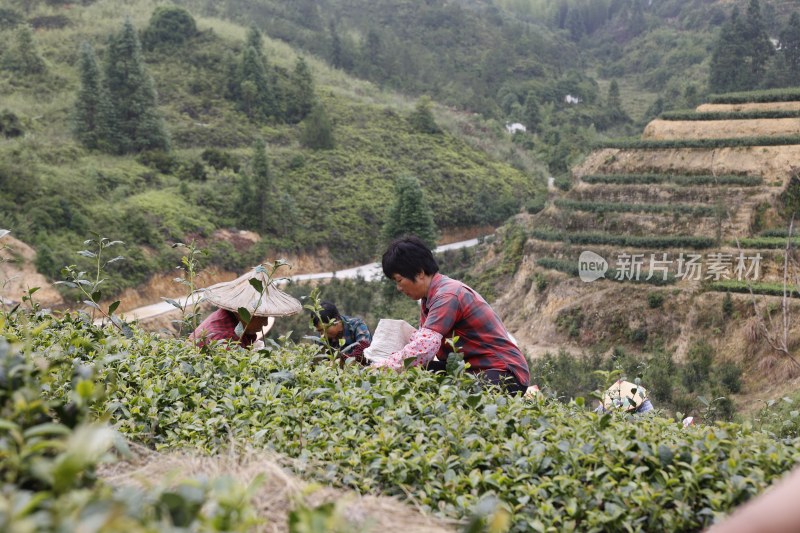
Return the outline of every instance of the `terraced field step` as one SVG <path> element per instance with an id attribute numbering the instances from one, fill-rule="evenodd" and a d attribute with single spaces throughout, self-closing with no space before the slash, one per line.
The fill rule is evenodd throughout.
<path id="1" fill-rule="evenodd" d="M 599 232 L 566 232 L 549 229 L 533 229 L 529 235 L 533 238 L 546 241 L 560 241 L 568 244 L 601 245 L 613 245 L 632 248 L 654 249 L 677 248 L 681 247 L 697 249 L 711 248 L 716 244 L 716 240 L 710 237 L 685 235 L 645 236 L 611 234 Z"/>
<path id="2" fill-rule="evenodd" d="M 800 89 L 796 88 L 785 88 L 783 89 L 774 89 L 754 91 L 748 91 L 709 95 L 707 102 L 713 104 L 741 104 L 758 103 L 787 102 L 800 101 Z"/>
<path id="3" fill-rule="evenodd" d="M 757 110 L 735 111 L 671 111 L 662 113 L 658 118 L 667 121 L 706 121 L 729 120 L 756 120 L 771 119 L 800 118 L 800 110 L 788 109 L 776 110 Z"/>
<path id="4" fill-rule="evenodd" d="M 785 248 L 787 244 L 787 236 L 758 236 L 754 237 L 743 238 L 739 239 L 739 245 L 744 248 L 753 249 L 772 249 Z M 800 246 L 800 237 L 796 236 L 791 238 L 791 244 L 794 246 Z M 736 246 L 736 241 L 730 241 L 730 246 Z"/>
<path id="5" fill-rule="evenodd" d="M 598 213 L 616 212 L 643 213 L 677 213 L 705 217 L 715 215 L 716 209 L 714 206 L 692 204 L 662 203 L 641 203 L 619 202 L 602 202 L 580 201 L 565 199 L 558 199 L 553 203 L 561 209 L 582 211 Z"/>
<path id="6" fill-rule="evenodd" d="M 669 121 L 705 121 L 728 120 L 756 120 L 769 119 L 800 118 L 800 110 L 754 110 L 752 111 L 720 111 L 716 112 L 712 111 L 701 112 L 695 111 L 674 111 L 662 113 L 658 119 Z"/>
<path id="7" fill-rule="evenodd" d="M 725 280 L 723 281 L 714 282 L 709 285 L 709 290 L 717 292 L 723 292 L 750 293 L 763 295 L 776 296 L 784 296 L 784 287 L 782 283 L 772 282 L 754 282 L 748 283 L 744 281 L 734 280 Z M 800 298 L 800 287 L 791 284 L 787 284 L 786 289 L 786 296 L 794 298 Z"/>
<path id="8" fill-rule="evenodd" d="M 764 180 L 759 176 L 727 175 L 720 176 L 706 175 L 664 174 L 592 174 L 579 178 L 584 182 L 590 184 L 642 185 L 649 184 L 673 184 L 681 186 L 728 185 L 743 187 L 752 187 L 762 185 Z"/>
<path id="9" fill-rule="evenodd" d="M 733 207 L 751 202 L 761 189 L 750 187 L 741 188 L 732 186 L 720 187 L 713 187 L 701 186 L 695 187 L 677 186 L 669 184 L 632 185 L 600 184 L 589 185 L 583 184 L 578 184 L 570 192 L 568 197 L 573 200 L 591 202 L 645 203 L 702 204 L 711 206 L 723 203 L 727 206 Z"/>
<path id="10" fill-rule="evenodd" d="M 667 275 L 666 279 L 660 275 L 651 276 L 649 280 L 646 276 L 628 278 L 620 274 L 616 269 L 610 268 L 603 277 L 611 281 L 655 285 L 668 285 L 676 283 L 676 277 L 671 273 Z M 547 269 L 559 271 L 575 277 L 579 277 L 579 265 L 577 259 L 573 260 L 550 257 L 542 257 L 536 260 L 537 265 Z"/>
<path id="11" fill-rule="evenodd" d="M 602 141 L 594 145 L 594 149 L 610 148 L 623 149 L 707 149 L 735 147 L 800 145 L 800 135 L 793 135 L 789 136 L 769 136 L 747 137 L 715 138 L 650 140 L 651 139 L 622 139 Z"/>

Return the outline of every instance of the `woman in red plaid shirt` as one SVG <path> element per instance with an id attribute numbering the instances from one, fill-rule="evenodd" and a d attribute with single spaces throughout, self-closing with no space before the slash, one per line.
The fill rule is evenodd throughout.
<path id="1" fill-rule="evenodd" d="M 479 373 L 485 381 L 502 386 L 509 393 L 523 393 L 529 385 L 529 371 L 527 362 L 493 309 L 477 292 L 463 283 L 440 274 L 438 265 L 430 249 L 417 237 L 411 236 L 394 240 L 383 255 L 382 266 L 384 274 L 395 282 L 399 291 L 414 300 L 421 300 L 420 328 L 412 336 L 408 344 L 379 365 L 402 371 L 405 359 L 414 358 L 413 365 L 422 365 L 432 370 L 443 370 L 447 357 L 445 338 L 457 337 L 456 347 L 469 365 L 468 372 Z"/>

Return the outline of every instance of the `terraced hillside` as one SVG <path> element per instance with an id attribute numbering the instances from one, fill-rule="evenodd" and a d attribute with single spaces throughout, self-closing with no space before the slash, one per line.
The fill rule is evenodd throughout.
<path id="1" fill-rule="evenodd" d="M 800 157 L 800 93 L 791 95 L 755 93 L 748 95 L 723 95 L 691 112 L 666 114 L 648 125 L 640 140 L 609 143 L 595 151 L 573 171 L 573 182 L 569 192 L 553 191 L 543 212 L 518 218 L 500 240 L 506 250 L 515 233 L 526 237 L 512 286 L 497 303 L 516 335 L 533 356 L 565 347 L 570 351 L 607 350 L 621 345 L 634 350 L 668 349 L 681 361 L 691 346 L 700 341 L 711 342 L 717 354 L 744 365 L 758 364 L 775 372 L 760 372 L 758 376 L 794 376 L 798 365 L 788 361 L 800 343 L 792 315 L 798 316 L 797 300 L 790 301 L 784 318 L 781 302 L 785 276 L 790 295 L 799 296 L 791 260 L 784 271 L 788 228 L 798 205 Z M 604 278 L 589 282 L 580 280 L 579 257 L 589 250 L 608 262 Z M 724 291 L 740 293 L 726 299 Z"/>

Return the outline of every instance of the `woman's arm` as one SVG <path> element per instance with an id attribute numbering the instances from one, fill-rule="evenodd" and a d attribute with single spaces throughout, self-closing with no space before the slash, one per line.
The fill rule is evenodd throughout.
<path id="1" fill-rule="evenodd" d="M 707 533 L 745 533 L 749 532 L 770 533 L 779 533 L 793 531 L 800 531 L 800 505 L 798 505 L 798 493 L 800 493 L 800 469 L 796 468 L 792 473 L 762 494 L 735 511 L 730 517 L 709 529 Z"/>
<path id="2" fill-rule="evenodd" d="M 435 331 L 424 328 L 420 328 L 412 335 L 410 340 L 402 350 L 392 353 L 386 360 L 374 363 L 373 367 L 385 367 L 393 369 L 400 373 L 404 368 L 404 360 L 411 358 L 415 358 L 412 366 L 424 365 L 428 363 L 433 359 L 440 349 L 443 337 Z"/>

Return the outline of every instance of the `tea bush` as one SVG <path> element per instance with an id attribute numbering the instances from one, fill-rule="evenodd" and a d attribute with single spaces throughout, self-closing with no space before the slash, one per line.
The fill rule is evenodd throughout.
<path id="1" fill-rule="evenodd" d="M 561 241 L 573 244 L 615 245 L 634 248 L 670 248 L 687 247 L 699 249 L 708 248 L 714 246 L 714 239 L 709 237 L 684 235 L 643 236 L 614 234 L 599 232 L 565 232 L 544 228 L 538 228 L 529 233 L 534 238 L 547 241 Z"/>
<path id="2" fill-rule="evenodd" d="M 581 398 L 567 404 L 524 400 L 479 387 L 457 360 L 450 360 L 450 371 L 442 376 L 414 368 L 401 375 L 354 366 L 312 362 L 317 354 L 314 346 L 272 341 L 258 353 L 216 345 L 199 351 L 194 346 L 134 330 L 128 338 L 71 316 L 60 319 L 43 314 L 31 317 L 30 327 L 13 320 L 2 326 L 5 338 L 25 341 L 28 353 L 47 360 L 67 359 L 74 368 L 97 372 L 91 389 L 101 391 L 92 407 L 97 416 L 108 417 L 125 436 L 158 449 L 198 448 L 212 453 L 233 444 L 270 448 L 294 458 L 293 468 L 308 477 L 369 493 L 381 493 L 414 499 L 422 508 L 443 516 L 461 518 L 492 497 L 510 514 L 512 531 L 581 529 L 587 531 L 657 530 L 697 530 L 756 494 L 795 464 L 800 457 L 795 441 L 782 441 L 740 425 L 722 423 L 685 429 L 672 419 L 655 416 L 636 418 L 621 414 L 598 415 L 587 411 Z M 55 372 L 46 396 L 53 400 L 64 399 L 88 386 L 74 383 L 66 372 Z"/>
<path id="3" fill-rule="evenodd" d="M 661 275 L 654 275 L 649 280 L 647 276 L 635 277 L 629 279 L 625 276 L 620 275 L 620 273 L 617 269 L 611 268 L 605 273 L 604 278 L 611 281 L 634 283 L 642 283 L 654 285 L 666 285 L 675 283 L 677 277 L 672 273 L 668 273 L 666 279 Z M 572 260 L 548 257 L 541 257 L 536 260 L 536 264 L 544 268 L 560 271 L 570 275 L 574 277 L 578 277 L 580 272 L 577 258 Z"/>
<path id="4" fill-rule="evenodd" d="M 99 464 L 111 460 L 111 450 L 126 453 L 126 447 L 119 434 L 90 415 L 90 409 L 102 401 L 105 386 L 95 378 L 96 366 L 73 358 L 75 351 L 94 350 L 107 354 L 116 352 L 114 340 L 79 317 L 67 316 L 60 321 L 40 312 L 30 321 L 21 313 L 14 317 L 0 316 L 0 469 L 4 485 L 0 489 L 0 531 L 67 531 L 128 532 L 176 531 L 248 531 L 257 523 L 252 506 L 246 499 L 237 502 L 230 494 L 245 494 L 247 489 L 228 478 L 189 481 L 148 489 L 115 489 L 97 479 L 96 469 Z M 27 342 L 44 333 L 63 336 L 69 349 L 61 350 L 43 343 L 32 349 Z"/>
<path id="5" fill-rule="evenodd" d="M 729 185 L 745 187 L 762 185 L 763 181 L 760 176 L 734 175 L 725 175 L 719 176 L 705 175 L 651 174 L 594 174 L 581 177 L 582 182 L 594 184 L 623 184 L 627 185 L 646 184 L 664 184 L 668 183 L 683 186 L 708 185 Z"/>
<path id="6" fill-rule="evenodd" d="M 584 211 L 595 213 L 618 212 L 645 213 L 679 213 L 694 216 L 706 217 L 714 215 L 715 209 L 713 206 L 669 203 L 642 203 L 620 202 L 602 202 L 580 201 L 565 199 L 558 199 L 553 203 L 558 207 L 562 209 Z"/>
<path id="7" fill-rule="evenodd" d="M 721 138 L 681 139 L 623 139 L 603 141 L 597 143 L 594 148 L 641 149 L 666 149 L 699 148 L 709 149 L 727 147 L 754 146 L 779 146 L 800 144 L 800 136 L 789 135 L 787 136 L 769 136 L 747 137 Z"/>
<path id="8" fill-rule="evenodd" d="M 761 111 L 721 112 L 670 111 L 662 113 L 659 118 L 663 120 L 676 121 L 698 121 L 721 120 L 746 120 L 769 119 L 794 118 L 800 118 L 800 111 L 794 110 L 764 110 Z"/>
<path id="9" fill-rule="evenodd" d="M 742 293 L 747 293 L 760 294 L 774 296 L 783 296 L 785 290 L 787 297 L 797 298 L 800 297 L 800 288 L 791 284 L 787 284 L 785 289 L 783 283 L 777 282 L 758 282 L 754 283 L 748 281 L 730 280 L 715 282 L 709 284 L 709 290 L 716 291 Z"/>
<path id="10" fill-rule="evenodd" d="M 800 91 L 796 88 L 787 88 L 785 89 L 776 89 L 740 92 L 720 94 L 711 94 L 708 98 L 708 103 L 721 104 L 738 104 L 752 102 L 772 102 L 795 101 L 800 99 Z"/>

